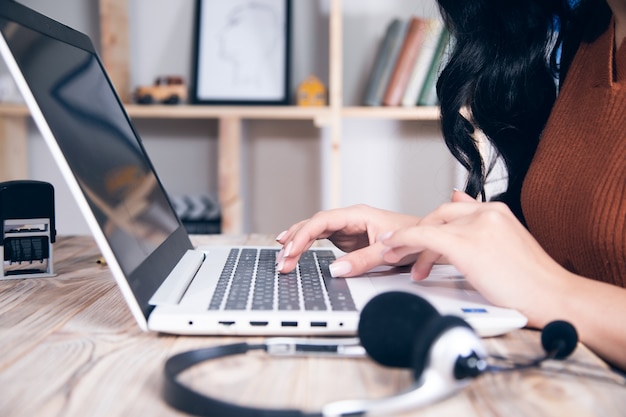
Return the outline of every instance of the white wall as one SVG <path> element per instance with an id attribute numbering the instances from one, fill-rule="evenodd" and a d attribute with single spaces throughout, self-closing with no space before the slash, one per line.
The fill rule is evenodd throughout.
<path id="1" fill-rule="evenodd" d="M 389 209 L 424 214 L 448 198 L 454 183 L 454 166 L 435 122 L 402 122 L 358 119 L 345 121 L 342 142 L 342 206 L 362 202 Z M 314 127 L 311 122 L 293 121 L 249 121 L 244 124 L 244 176 L 245 232 L 277 233 L 292 223 L 312 214 L 324 206 L 321 194 L 323 176 L 320 167 L 325 159 L 321 152 L 327 132 Z M 148 84 L 160 74 L 191 74 L 194 0 L 129 0 L 131 60 L 131 78 L 133 85 Z M 217 191 L 216 121 L 138 120 L 136 125 L 166 188 L 173 194 Z M 413 13 L 433 16 L 435 10 L 431 0 L 345 0 L 344 94 L 346 104 L 353 105 L 359 102 L 373 57 L 388 22 L 394 16 L 407 16 Z M 328 80 L 328 51 L 327 0 L 294 0 L 292 71 L 294 86 L 311 72 Z M 31 126 L 30 147 L 30 174 L 32 178 L 48 180 L 55 185 L 57 196 L 57 221 L 59 234 L 88 233 L 45 147 L 35 128 Z M 21 0 L 22 3 L 89 34 L 97 42 L 99 29 L 96 3 L 82 0 Z"/>

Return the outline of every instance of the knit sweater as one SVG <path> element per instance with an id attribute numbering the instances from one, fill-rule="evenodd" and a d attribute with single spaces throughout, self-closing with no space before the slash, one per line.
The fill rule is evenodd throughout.
<path id="1" fill-rule="evenodd" d="M 591 43 L 582 43 L 576 54 L 542 136 L 535 156 L 525 179 L 521 197 L 523 213 L 529 229 L 541 245 L 557 262 L 576 274 L 626 287 L 626 44 L 614 51 L 614 26 L 612 21 L 605 33 Z"/>

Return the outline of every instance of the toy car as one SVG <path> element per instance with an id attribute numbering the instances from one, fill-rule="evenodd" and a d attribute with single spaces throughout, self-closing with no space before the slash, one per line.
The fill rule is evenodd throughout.
<path id="1" fill-rule="evenodd" d="M 187 88 L 182 78 L 178 76 L 165 76 L 163 77 L 158 77 L 152 86 L 141 86 L 136 89 L 135 94 L 135 101 L 140 104 L 177 104 L 187 101 Z"/>

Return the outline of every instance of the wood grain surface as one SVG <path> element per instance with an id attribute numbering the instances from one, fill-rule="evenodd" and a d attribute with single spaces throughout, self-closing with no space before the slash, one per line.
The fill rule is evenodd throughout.
<path id="1" fill-rule="evenodd" d="M 171 416 L 184 415 L 169 408 L 160 397 L 163 362 L 172 354 L 190 349 L 253 339 L 222 337 L 182 337 L 142 332 L 134 321 L 106 265 L 96 263 L 100 254 L 90 237 L 60 237 L 54 248 L 56 277 L 0 281 L 0 416 Z M 199 365 L 183 375 L 183 380 L 204 393 L 237 403 L 262 407 L 293 407 L 310 411 L 319 410 L 326 402 L 351 398 L 379 398 L 392 395 L 410 385 L 412 378 L 410 371 L 384 368 L 367 359 L 289 358 L 271 358 L 262 353 L 250 353 Z M 624 416 L 626 412 L 626 389 L 623 384 L 606 382 L 605 378 L 617 379 L 597 357 L 581 344 L 569 361 L 548 363 L 540 370 L 481 376 L 461 393 L 435 405 L 407 414 L 421 416 Z M 522 358 L 541 356 L 538 331 L 520 330 L 501 337 L 486 339 L 485 344 L 491 353 Z M 265 236 L 231 237 L 231 236 L 193 237 L 196 244 L 228 243 L 247 244 L 269 244 L 271 239 Z M 579 376 L 575 372 L 593 373 L 596 377 Z"/>

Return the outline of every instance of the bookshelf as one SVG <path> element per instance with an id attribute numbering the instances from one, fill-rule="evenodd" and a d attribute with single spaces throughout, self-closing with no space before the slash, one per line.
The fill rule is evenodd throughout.
<path id="1" fill-rule="evenodd" d="M 326 199 L 333 208 L 339 206 L 341 201 L 341 185 L 342 123 L 348 119 L 371 119 L 438 121 L 440 110 L 436 107 L 369 107 L 344 104 L 343 23 L 343 13 L 342 0 L 329 0 L 328 88 L 329 92 L 328 105 L 320 108 L 311 108 L 292 106 L 212 106 L 195 105 L 159 106 L 125 105 L 131 119 L 156 120 L 172 120 L 212 119 L 218 121 L 218 195 L 222 210 L 222 229 L 224 233 L 237 234 L 243 232 L 243 220 L 241 182 L 242 123 L 247 120 L 309 120 L 314 126 L 327 129 L 329 137 L 327 153 L 330 172 L 328 185 L 324 190 Z M 101 55 L 108 72 L 124 101 L 128 103 L 131 89 L 130 80 L 128 33 L 128 0 L 99 0 L 101 43 Z M 18 105 L 0 104 L 0 181 L 17 178 L 25 178 L 28 174 L 27 121 L 29 114 L 26 108 Z"/>

